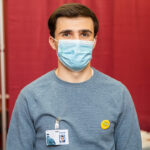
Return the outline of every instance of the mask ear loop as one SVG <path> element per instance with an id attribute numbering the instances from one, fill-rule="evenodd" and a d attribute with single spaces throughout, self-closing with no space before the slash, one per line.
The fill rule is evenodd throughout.
<path id="1" fill-rule="evenodd" d="M 96 41 L 94 37 L 93 44 L 93 50 L 95 46 L 96 45 Z"/>
<path id="2" fill-rule="evenodd" d="M 51 37 L 54 41 L 58 42 L 58 40 L 57 40 L 51 36 Z"/>

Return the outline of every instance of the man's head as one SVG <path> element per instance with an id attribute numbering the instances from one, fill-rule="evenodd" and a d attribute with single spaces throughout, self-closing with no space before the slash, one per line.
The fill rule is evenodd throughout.
<path id="1" fill-rule="evenodd" d="M 63 141 L 65 140 L 63 135 L 61 135 L 61 142 L 65 142 Z"/>
<path id="2" fill-rule="evenodd" d="M 56 9 L 52 14 L 49 19 L 48 23 L 50 31 L 50 33 L 49 42 L 52 48 L 57 51 L 58 61 L 58 66 L 64 67 L 74 71 L 78 71 L 83 70 L 87 65 L 87 68 L 90 64 L 90 61 L 92 57 L 92 51 L 95 47 L 98 29 L 98 21 L 95 15 L 90 9 L 83 5 L 76 3 L 72 3 L 70 4 L 66 4 Z"/>
<path id="3" fill-rule="evenodd" d="M 98 31 L 99 25 L 96 15 L 87 7 L 78 3 L 68 3 L 70 4 L 65 4 L 55 10 L 50 17 L 48 21 L 48 26 L 50 31 L 50 35 L 55 38 L 55 33 L 57 26 L 57 19 L 61 17 L 73 18 L 80 17 L 84 17 L 91 18 L 93 22 L 94 32 L 94 37 L 95 37 Z"/>

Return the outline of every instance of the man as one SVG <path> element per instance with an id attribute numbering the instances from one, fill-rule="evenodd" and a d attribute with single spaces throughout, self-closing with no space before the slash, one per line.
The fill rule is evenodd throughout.
<path id="1" fill-rule="evenodd" d="M 136 113 L 130 94 L 124 85 L 118 81 L 98 71 L 90 66 L 90 62 L 92 57 L 92 51 L 96 43 L 96 37 L 98 30 L 98 22 L 94 13 L 84 5 L 74 3 L 72 4 L 66 4 L 56 9 L 50 17 L 48 23 L 50 31 L 49 43 L 56 52 L 58 57 L 58 66 L 56 70 L 53 70 L 31 83 L 22 90 L 16 102 L 9 129 L 7 140 L 7 150 L 44 150 L 48 149 L 63 150 L 141 150 L 141 144 L 140 131 Z M 56 146 L 46 143 L 47 138 L 46 134 L 54 139 L 56 143 Z M 59 142 L 59 133 L 63 133 L 65 137 L 65 142 L 63 143 Z"/>
<path id="2" fill-rule="evenodd" d="M 61 135 L 60 138 L 60 143 L 64 143 L 65 141 L 64 135 Z"/>

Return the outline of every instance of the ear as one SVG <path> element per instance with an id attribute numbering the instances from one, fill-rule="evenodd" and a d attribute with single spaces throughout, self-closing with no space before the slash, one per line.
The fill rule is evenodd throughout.
<path id="1" fill-rule="evenodd" d="M 49 43 L 53 50 L 57 50 L 57 43 L 52 36 L 49 36 Z"/>
<path id="2" fill-rule="evenodd" d="M 96 35 L 94 39 L 94 43 L 93 50 L 95 48 L 97 40 L 97 36 Z"/>

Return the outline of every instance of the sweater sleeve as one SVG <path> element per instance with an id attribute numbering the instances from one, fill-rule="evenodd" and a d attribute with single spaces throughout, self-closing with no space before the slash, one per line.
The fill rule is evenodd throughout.
<path id="1" fill-rule="evenodd" d="M 142 150 L 141 142 L 141 138 L 139 125 L 135 108 L 131 97 L 130 94 L 126 88 L 125 87 L 123 94 L 123 103 L 122 112 L 118 120 L 118 122 L 115 128 L 115 140 L 116 150 Z"/>
<path id="2" fill-rule="evenodd" d="M 21 94 L 20 94 L 16 102 L 11 119 L 11 121 L 10 123 L 7 137 L 6 150 L 33 150 L 34 148 L 35 134 L 34 125 L 33 127 L 33 122 L 29 113 L 28 108 L 27 102 L 25 97 Z"/>

